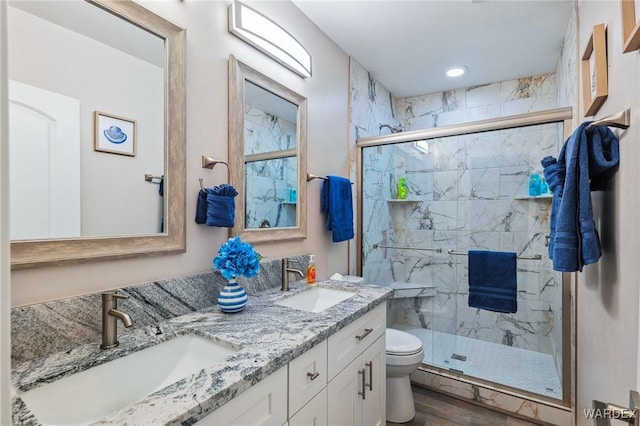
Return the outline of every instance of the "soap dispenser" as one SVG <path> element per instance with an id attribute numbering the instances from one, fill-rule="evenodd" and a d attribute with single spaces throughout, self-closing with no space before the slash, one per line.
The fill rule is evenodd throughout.
<path id="1" fill-rule="evenodd" d="M 306 275 L 307 284 L 310 285 L 314 285 L 316 282 L 316 268 L 314 260 L 314 255 L 310 255 L 309 257 L 309 261 L 307 266 Z"/>

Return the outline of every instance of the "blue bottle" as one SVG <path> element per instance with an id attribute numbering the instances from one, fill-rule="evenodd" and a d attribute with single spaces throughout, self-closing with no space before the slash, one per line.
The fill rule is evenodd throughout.
<path id="1" fill-rule="evenodd" d="M 541 176 L 540 191 L 540 195 L 546 195 L 550 193 L 549 187 L 544 177 L 545 176 Z"/>
<path id="2" fill-rule="evenodd" d="M 541 193 L 541 180 L 539 175 L 534 173 L 530 175 L 529 182 L 529 196 L 539 196 Z"/>

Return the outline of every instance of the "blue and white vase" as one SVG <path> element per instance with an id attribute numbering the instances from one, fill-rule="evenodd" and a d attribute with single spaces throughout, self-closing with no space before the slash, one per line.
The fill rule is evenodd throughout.
<path id="1" fill-rule="evenodd" d="M 230 279 L 227 284 L 220 292 L 218 299 L 218 304 L 222 312 L 229 313 L 233 313 L 238 312 L 244 309 L 247 303 L 248 297 L 245 291 L 236 281 L 236 279 Z"/>

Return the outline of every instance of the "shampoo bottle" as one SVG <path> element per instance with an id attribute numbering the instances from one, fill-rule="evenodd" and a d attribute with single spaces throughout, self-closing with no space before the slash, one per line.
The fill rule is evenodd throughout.
<path id="1" fill-rule="evenodd" d="M 307 284 L 310 285 L 314 285 L 316 281 L 316 268 L 314 260 L 314 255 L 310 255 L 308 265 L 307 264 L 306 276 Z"/>
<path id="2" fill-rule="evenodd" d="M 407 187 L 406 178 L 404 177 L 400 177 L 398 181 L 398 199 L 406 199 L 407 195 Z"/>

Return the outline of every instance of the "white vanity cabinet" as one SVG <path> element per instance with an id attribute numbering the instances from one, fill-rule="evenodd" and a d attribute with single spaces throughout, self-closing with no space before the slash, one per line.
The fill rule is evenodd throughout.
<path id="1" fill-rule="evenodd" d="M 281 425 L 298 426 L 311 425 L 316 426 L 339 425 L 384 425 L 386 414 L 386 360 L 385 356 L 386 302 L 371 311 L 290 362 L 287 366 L 282 368 L 201 420 L 195 425 Z"/>
<path id="2" fill-rule="evenodd" d="M 198 426 L 211 426 L 230 425 L 244 426 L 249 425 L 280 426 L 287 423 L 287 367 L 285 366 L 275 372 L 249 389 L 194 424 Z"/>
<path id="3" fill-rule="evenodd" d="M 329 358 L 328 411 L 328 424 L 333 425 L 384 425 L 386 421 L 386 346 L 385 342 L 386 320 L 386 303 L 384 303 L 328 339 Z"/>

